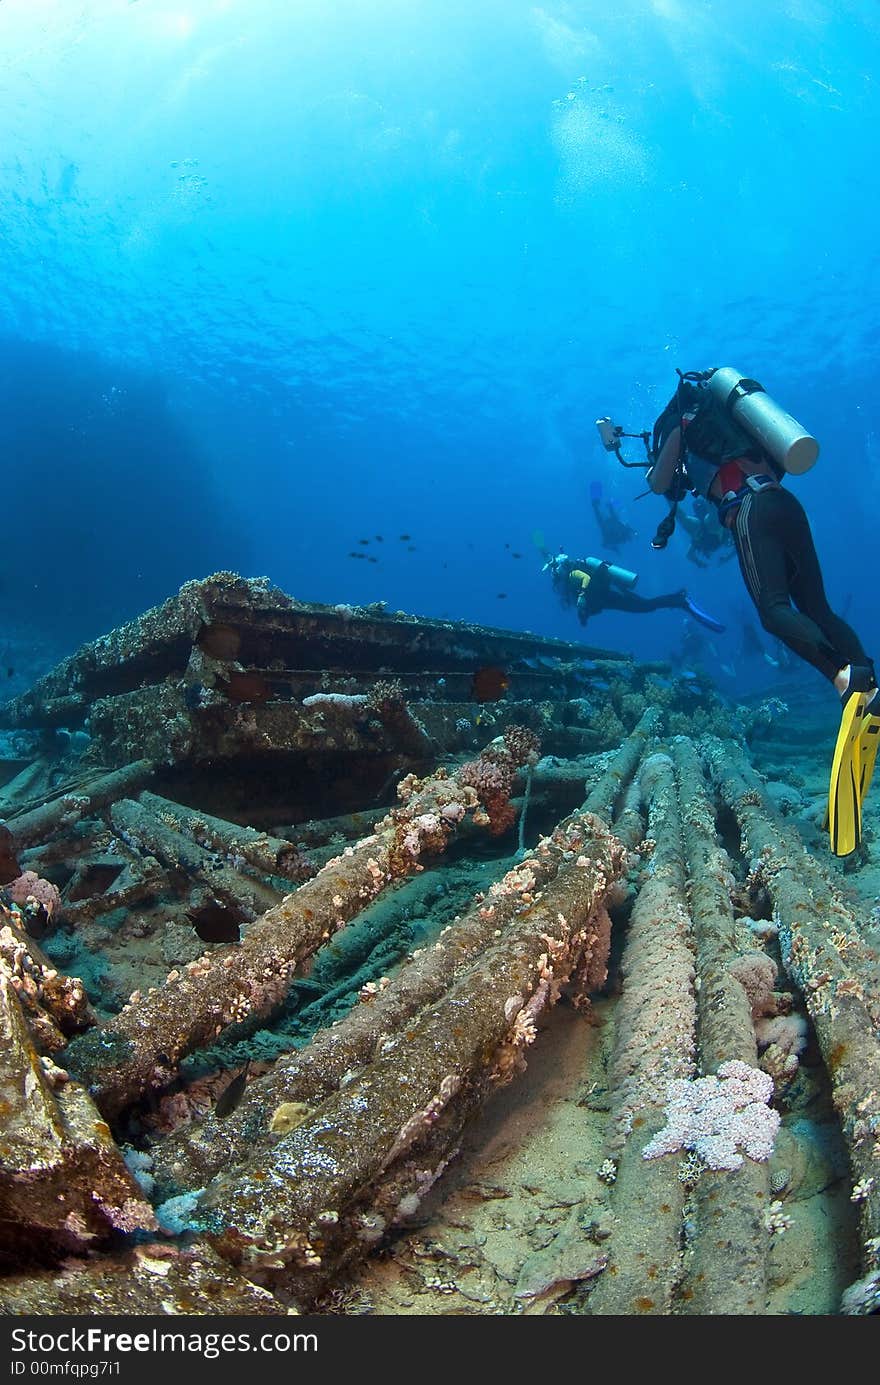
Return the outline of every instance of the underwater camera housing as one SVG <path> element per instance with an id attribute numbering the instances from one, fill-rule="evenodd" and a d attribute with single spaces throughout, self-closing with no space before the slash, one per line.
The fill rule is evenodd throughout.
<path id="1" fill-rule="evenodd" d="M 652 464 L 653 460 L 650 449 L 650 434 L 645 431 L 637 433 L 630 433 L 625 431 L 622 426 L 614 424 L 610 416 L 604 416 L 594 421 L 601 441 L 606 451 L 614 453 L 619 463 L 627 468 L 648 469 Z M 630 438 L 641 439 L 644 445 L 647 459 L 644 463 L 627 461 L 621 454 L 621 442 L 622 438 Z"/>
<path id="2" fill-rule="evenodd" d="M 596 420 L 596 425 L 603 447 L 610 452 L 616 451 L 620 445 L 620 439 L 623 435 L 623 429 L 614 424 L 610 416 L 605 416 Z"/>

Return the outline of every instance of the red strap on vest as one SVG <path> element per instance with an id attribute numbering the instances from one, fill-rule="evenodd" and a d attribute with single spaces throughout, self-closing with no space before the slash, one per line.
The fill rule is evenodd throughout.
<path id="1" fill-rule="evenodd" d="M 721 494 L 724 495 L 731 491 L 736 492 L 742 487 L 746 475 L 740 467 L 737 458 L 723 462 L 716 476 L 721 488 Z"/>

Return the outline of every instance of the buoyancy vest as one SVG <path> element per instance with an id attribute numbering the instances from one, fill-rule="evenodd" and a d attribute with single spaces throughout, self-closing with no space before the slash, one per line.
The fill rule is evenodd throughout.
<path id="1" fill-rule="evenodd" d="M 696 384 L 684 381 L 657 420 L 654 429 L 654 452 L 656 456 L 675 427 L 682 426 L 684 434 L 683 468 L 686 489 L 709 499 L 712 485 L 723 464 L 735 458 L 746 457 L 765 466 L 772 475 L 779 476 L 779 469 L 769 456 L 734 420 L 702 383 Z"/>

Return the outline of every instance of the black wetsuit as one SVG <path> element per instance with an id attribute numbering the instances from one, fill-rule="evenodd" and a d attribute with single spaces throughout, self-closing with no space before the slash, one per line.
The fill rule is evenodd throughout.
<path id="1" fill-rule="evenodd" d="M 736 509 L 732 531 L 744 581 L 757 609 L 763 628 L 831 680 L 847 664 L 871 665 L 855 631 L 831 609 L 826 596 L 820 567 L 806 513 L 794 494 L 776 485 L 757 491 L 748 491 Z"/>

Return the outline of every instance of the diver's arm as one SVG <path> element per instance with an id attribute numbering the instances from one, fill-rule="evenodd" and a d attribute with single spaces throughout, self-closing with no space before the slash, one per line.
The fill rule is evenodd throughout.
<path id="1" fill-rule="evenodd" d="M 680 449 L 681 431 L 680 427 L 675 427 L 669 435 L 659 453 L 656 461 L 647 474 L 648 485 L 654 493 L 663 494 L 669 489 L 673 482 L 679 459 Z"/>

